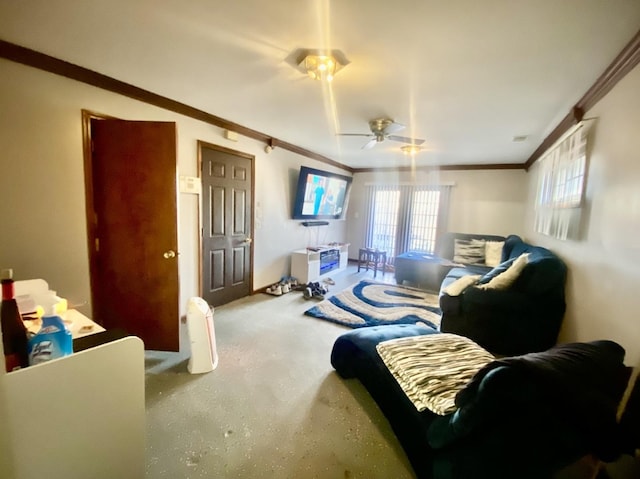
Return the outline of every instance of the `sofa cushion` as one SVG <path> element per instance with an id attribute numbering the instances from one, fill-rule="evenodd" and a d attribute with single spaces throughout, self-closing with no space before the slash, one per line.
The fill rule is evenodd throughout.
<path id="1" fill-rule="evenodd" d="M 445 294 L 451 296 L 457 296 L 461 294 L 466 288 L 476 283 L 481 277 L 480 275 L 465 275 L 460 277 L 446 286 L 442 291 Z"/>
<path id="2" fill-rule="evenodd" d="M 496 266 L 491 270 L 483 276 L 482 276 L 478 282 L 478 284 L 485 284 L 495 277 L 504 272 L 512 265 L 516 258 L 509 258 Z"/>
<path id="3" fill-rule="evenodd" d="M 503 262 L 511 258 L 514 258 L 518 256 L 518 254 L 512 254 L 512 251 L 515 245 L 518 244 L 523 243 L 523 240 L 517 235 L 509 235 L 504 241 L 502 253 L 502 262 Z"/>
<path id="4" fill-rule="evenodd" d="M 566 266 L 560 258 L 549 250 L 543 247 L 531 245 L 525 242 L 517 235 L 512 235 L 506 238 L 502 256 L 506 260 L 516 258 L 525 253 L 529 253 L 528 263 L 514 284 L 514 288 L 525 293 L 537 296 L 548 295 L 551 291 L 553 298 L 564 298 L 564 285 L 566 277 Z M 484 283 L 485 277 L 479 282 Z"/>
<path id="5" fill-rule="evenodd" d="M 468 275 L 479 275 L 482 277 L 487 274 L 491 269 L 483 265 L 469 265 L 465 267 L 460 267 L 452 268 L 447 274 L 443 280 L 441 284 L 440 291 L 441 295 L 443 294 L 445 289 L 458 279 Z"/>
<path id="6" fill-rule="evenodd" d="M 489 282 L 477 286 L 482 289 L 496 289 L 500 290 L 507 289 L 513 285 L 527 265 L 529 255 L 528 253 L 524 253 L 514 260 L 510 266 L 503 272 L 490 279 Z"/>
<path id="7" fill-rule="evenodd" d="M 523 292 L 536 296 L 547 295 L 552 292 L 553 296 L 564 297 L 564 285 L 566 277 L 566 266 L 557 256 L 542 247 L 534 250 L 529 254 L 529 263 L 513 286 Z"/>

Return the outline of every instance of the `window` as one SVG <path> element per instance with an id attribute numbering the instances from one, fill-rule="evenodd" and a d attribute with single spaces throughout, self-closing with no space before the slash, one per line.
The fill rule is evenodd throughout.
<path id="1" fill-rule="evenodd" d="M 396 232 L 398 223 L 398 219 L 400 191 L 392 189 L 381 189 L 373 192 L 373 199 L 374 205 L 371 223 L 371 239 L 367 243 L 369 247 L 376 248 L 385 251 L 392 256 L 391 252 L 395 251 Z"/>
<path id="2" fill-rule="evenodd" d="M 577 238 L 579 234 L 580 219 L 586 171 L 587 149 L 587 138 L 588 128 L 581 123 L 570 132 L 547 152 L 540 160 L 540 168 L 535 220 L 535 230 L 540 233 L 560 239 Z"/>
<path id="3" fill-rule="evenodd" d="M 409 250 L 419 250 L 432 253 L 435 248 L 436 238 L 442 226 L 446 224 L 450 186 L 402 185 L 367 185 L 368 208 L 366 246 L 386 251 L 389 259 Z"/>
<path id="4" fill-rule="evenodd" d="M 410 234 L 408 240 L 408 250 L 420 250 L 432 253 L 435 248 L 435 242 L 437 230 L 438 211 L 439 209 L 441 192 L 438 190 L 419 190 L 413 192 L 411 218 L 411 222 Z"/>

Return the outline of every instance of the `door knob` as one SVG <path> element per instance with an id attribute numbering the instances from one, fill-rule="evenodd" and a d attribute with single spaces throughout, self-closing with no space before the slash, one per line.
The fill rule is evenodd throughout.
<path id="1" fill-rule="evenodd" d="M 250 244 L 252 242 L 252 238 L 248 237 L 244 239 L 243 242 L 247 244 Z"/>
<path id="2" fill-rule="evenodd" d="M 165 251 L 163 255 L 165 259 L 170 259 L 175 257 L 176 255 L 175 251 L 171 250 Z"/>

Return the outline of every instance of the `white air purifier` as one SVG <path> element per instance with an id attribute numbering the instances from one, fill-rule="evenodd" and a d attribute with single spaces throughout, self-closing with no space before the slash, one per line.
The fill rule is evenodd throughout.
<path id="1" fill-rule="evenodd" d="M 217 367 L 218 360 L 213 319 L 213 308 L 208 305 L 206 301 L 199 297 L 193 297 L 189 299 L 187 307 L 187 327 L 191 348 L 191 354 L 188 364 L 188 371 L 193 374 L 207 373 L 213 370 Z"/>

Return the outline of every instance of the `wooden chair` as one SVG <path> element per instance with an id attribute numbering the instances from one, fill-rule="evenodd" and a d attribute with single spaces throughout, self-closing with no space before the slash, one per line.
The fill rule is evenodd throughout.
<path id="1" fill-rule="evenodd" d="M 387 259 L 387 252 L 371 248 L 360 248 L 358 258 L 358 272 L 360 272 L 361 267 L 364 266 L 367 272 L 370 267 L 374 270 L 374 279 L 377 275 L 378 266 L 380 265 L 382 273 L 384 276 Z"/>

